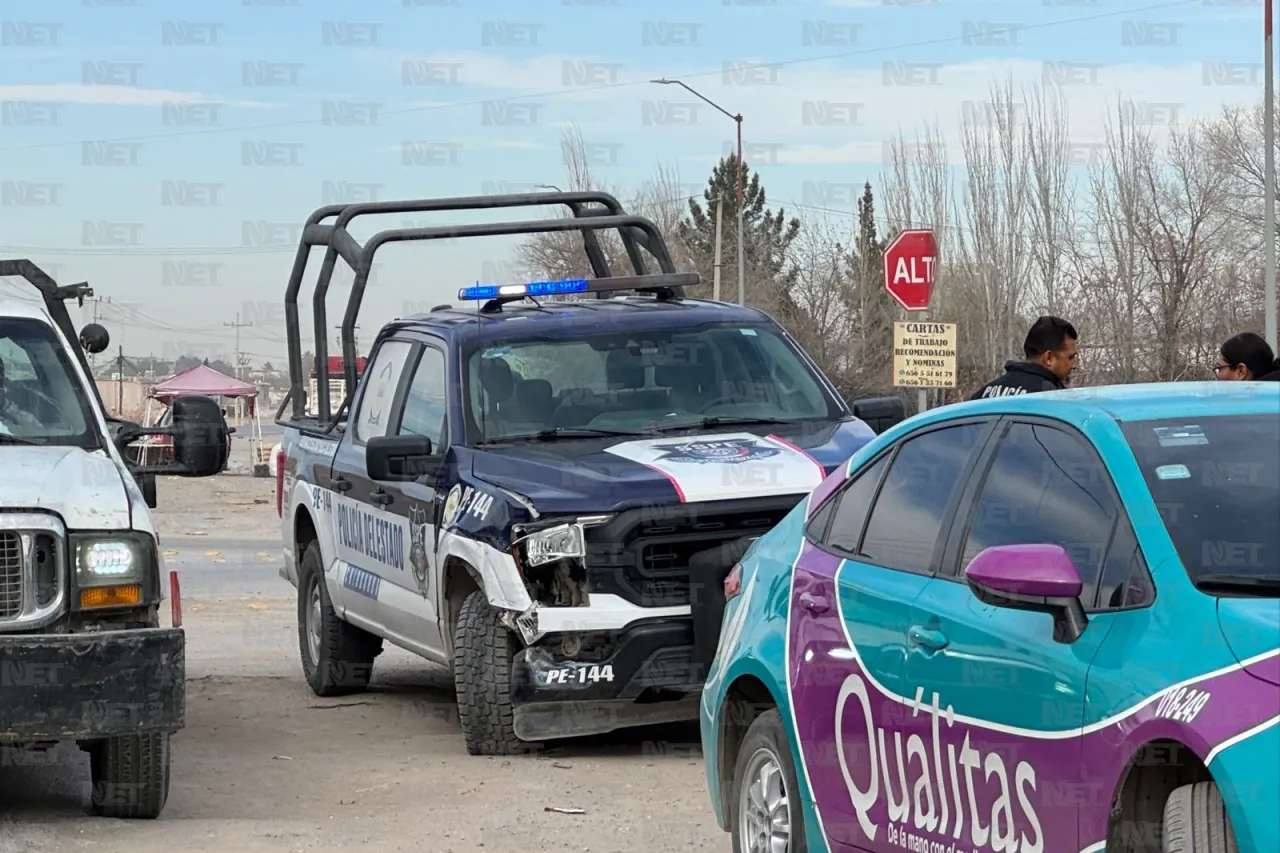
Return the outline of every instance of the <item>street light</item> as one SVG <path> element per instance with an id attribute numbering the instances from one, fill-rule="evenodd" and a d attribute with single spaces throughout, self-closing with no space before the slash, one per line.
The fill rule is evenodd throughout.
<path id="1" fill-rule="evenodd" d="M 1276 219 L 1275 200 L 1276 184 L 1274 154 L 1274 62 L 1272 32 L 1272 0 L 1265 0 L 1264 23 L 1264 54 L 1265 60 L 1264 93 L 1264 184 L 1265 253 L 1264 308 L 1266 338 L 1273 349 L 1280 349 L 1280 338 L 1277 327 L 1277 301 Z"/>
<path id="2" fill-rule="evenodd" d="M 678 85 L 736 122 L 737 128 L 737 238 L 738 267 L 738 305 L 745 305 L 745 290 L 743 222 L 744 167 L 742 152 L 742 115 L 731 113 L 681 81 L 662 78 L 650 82 L 667 85 L 673 84 Z"/>

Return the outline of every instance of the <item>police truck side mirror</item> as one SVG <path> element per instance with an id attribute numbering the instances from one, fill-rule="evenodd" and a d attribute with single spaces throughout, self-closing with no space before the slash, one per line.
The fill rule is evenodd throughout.
<path id="1" fill-rule="evenodd" d="M 868 424 L 876 434 L 880 434 L 905 420 L 905 406 L 901 397 L 895 396 L 878 396 L 854 401 L 852 408 L 854 416 Z"/>
<path id="2" fill-rule="evenodd" d="M 424 476 L 433 476 L 437 470 L 442 457 L 434 454 L 435 449 L 429 438 L 415 435 L 375 436 L 367 441 L 365 451 L 367 475 L 372 481 L 391 482 L 413 482 Z"/>

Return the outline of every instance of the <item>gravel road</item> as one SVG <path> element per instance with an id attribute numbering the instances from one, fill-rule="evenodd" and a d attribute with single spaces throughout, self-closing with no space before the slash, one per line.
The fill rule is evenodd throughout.
<path id="1" fill-rule="evenodd" d="M 45 755 L 0 752 L 0 853 L 60 853 L 68 851 L 267 853 L 356 849 L 423 853 L 527 853 L 531 851 L 587 851 L 603 853 L 729 850 L 728 838 L 715 826 L 707 800 L 696 725 L 648 729 L 564 743 L 531 758 L 472 758 L 463 750 L 448 672 L 392 647 L 380 657 L 369 693 L 330 701 L 313 696 L 302 680 L 297 646 L 294 590 L 277 575 L 280 562 L 272 480 L 225 475 L 205 480 L 163 479 L 156 514 L 167 568 L 179 571 L 187 636 L 188 686 L 187 726 L 174 739 L 173 779 L 167 809 L 157 821 L 127 822 L 87 817 L 88 759 L 72 745 Z M 570 815 L 544 811 L 549 807 L 583 808 L 586 814 Z"/>

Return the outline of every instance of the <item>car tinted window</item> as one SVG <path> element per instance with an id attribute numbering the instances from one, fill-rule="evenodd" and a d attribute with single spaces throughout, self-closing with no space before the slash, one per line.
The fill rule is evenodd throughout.
<path id="1" fill-rule="evenodd" d="M 439 447 L 442 436 L 446 408 L 445 381 L 445 359 L 442 351 L 425 346 L 406 394 L 404 408 L 398 434 L 424 436 L 430 439 L 434 447 Z"/>
<path id="2" fill-rule="evenodd" d="M 826 534 L 825 543 L 837 550 L 850 554 L 856 554 L 867 513 L 875 494 L 875 489 L 888 462 L 888 453 L 860 473 L 834 498 L 833 521 Z"/>
<path id="3" fill-rule="evenodd" d="M 387 341 L 380 346 L 373 362 L 365 373 L 364 389 L 356 425 L 356 439 L 362 442 L 386 434 L 394 415 L 391 409 L 397 387 L 406 361 L 412 349 L 411 344 L 403 341 Z"/>
<path id="4" fill-rule="evenodd" d="M 1058 429 L 1038 425 L 1014 424 L 999 446 L 972 515 L 962 558 L 963 567 L 985 548 L 1014 544 L 1054 543 L 1065 548 L 1076 565 L 1084 585 L 1080 599 L 1088 606 L 1093 602 L 1104 557 L 1111 539 L 1119 507 L 1109 491 L 1109 476 L 1095 456 L 1078 439 Z"/>
<path id="5" fill-rule="evenodd" d="M 922 573 L 928 571 L 947 506 L 967 461 L 986 430 L 986 425 L 974 423 L 940 429 L 907 440 L 894 458 L 874 506 L 860 550 L 862 559 L 885 567 Z"/>
<path id="6" fill-rule="evenodd" d="M 1211 575 L 1224 575 L 1260 581 L 1280 575 L 1280 524 L 1277 520 L 1277 508 L 1280 504 L 1280 413 L 1126 423 L 1122 427 L 1184 567 L 1194 582 Z M 1257 587 L 1253 594 L 1266 594 L 1266 587 Z"/>

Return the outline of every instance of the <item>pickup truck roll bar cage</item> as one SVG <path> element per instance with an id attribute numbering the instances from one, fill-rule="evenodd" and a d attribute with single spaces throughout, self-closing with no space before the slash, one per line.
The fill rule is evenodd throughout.
<path id="1" fill-rule="evenodd" d="M 0 260 L 0 277 L 22 277 L 40 293 L 47 311 L 61 332 L 67 339 L 82 369 L 89 380 L 89 384 L 99 406 L 104 413 L 108 412 L 80 341 L 79 332 L 75 329 L 65 304 L 68 299 L 76 299 L 79 306 L 83 307 L 84 300 L 95 295 L 92 287 L 86 282 L 61 286 L 37 265 L 29 259 Z M 108 414 L 107 420 L 113 420 Z"/>
<path id="2" fill-rule="evenodd" d="M 677 272 L 659 228 L 648 218 L 626 214 L 618 200 L 607 192 L 584 191 L 490 195 L 330 205 L 315 209 L 304 224 L 285 296 L 285 310 L 291 388 L 277 411 L 276 421 L 283 426 L 330 432 L 337 426 L 357 386 L 354 330 L 375 252 L 386 243 L 466 237 L 581 231 L 586 254 L 595 278 L 614 277 L 595 231 L 617 229 L 636 277 L 649 275 L 641 248 L 655 259 L 660 271 L 654 287 L 669 287 L 657 280 Z M 548 219 L 382 230 L 361 245 L 351 234 L 347 226 L 358 217 L 367 215 L 491 209 L 565 204 L 573 217 Z M 339 256 L 355 274 L 341 328 L 345 398 L 335 413 L 329 394 L 326 299 Z M 315 336 L 317 418 L 305 415 L 305 366 L 302 361 L 298 298 L 312 247 L 326 247 L 312 301 Z M 683 287 L 671 288 L 677 296 L 683 296 Z M 323 222 L 336 217 L 332 225 Z M 289 419 L 284 411 L 291 407 Z"/>

